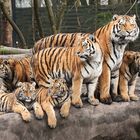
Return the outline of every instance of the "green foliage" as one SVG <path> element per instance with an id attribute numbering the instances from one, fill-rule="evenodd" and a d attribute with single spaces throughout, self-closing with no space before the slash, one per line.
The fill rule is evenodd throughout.
<path id="1" fill-rule="evenodd" d="M 101 12 L 97 14 L 97 26 L 98 28 L 103 26 L 106 25 L 110 20 L 111 22 L 112 17 L 112 13 L 108 11 L 106 12 Z"/>

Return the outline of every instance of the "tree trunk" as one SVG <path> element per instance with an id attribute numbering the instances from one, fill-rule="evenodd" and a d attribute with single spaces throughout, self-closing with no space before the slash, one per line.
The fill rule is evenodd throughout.
<path id="1" fill-rule="evenodd" d="M 52 1 L 50 0 L 44 0 L 45 2 L 46 8 L 48 12 L 49 18 L 50 23 L 52 28 L 52 31 L 55 35 L 57 33 L 56 24 L 55 16 L 52 8 Z"/>
<path id="2" fill-rule="evenodd" d="M 12 28 L 10 24 L 7 19 L 6 19 L 4 15 L 2 15 L 2 24 L 3 34 L 2 41 L 4 45 L 8 46 L 12 46 L 13 42 L 12 37 Z M 11 2 L 10 0 L 9 0 L 4 0 L 3 2 L 5 6 L 5 11 L 7 12 L 7 16 L 8 14 L 11 19 L 12 15 Z"/>
<path id="3" fill-rule="evenodd" d="M 44 34 L 42 28 L 41 22 L 39 17 L 39 13 L 38 6 L 39 8 L 38 1 L 39 0 L 33 0 L 34 8 L 34 13 L 37 25 L 40 38 L 43 38 L 44 36 Z"/>
<path id="4" fill-rule="evenodd" d="M 0 3 L 0 7 L 5 17 L 11 25 L 15 31 L 18 35 L 21 41 L 22 46 L 23 48 L 27 48 L 26 42 L 22 33 L 18 27 L 8 14 L 6 9 L 5 4 L 3 0 L 1 0 Z"/>

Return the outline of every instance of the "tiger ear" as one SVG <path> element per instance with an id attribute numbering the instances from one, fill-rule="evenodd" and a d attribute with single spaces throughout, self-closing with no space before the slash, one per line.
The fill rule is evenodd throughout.
<path id="1" fill-rule="evenodd" d="M 32 82 L 32 86 L 36 87 L 34 86 L 36 86 L 36 82 Z"/>
<path id="2" fill-rule="evenodd" d="M 90 34 L 89 37 L 90 40 L 93 41 L 95 40 L 93 39 L 95 39 L 93 34 Z"/>
<path id="3" fill-rule="evenodd" d="M 9 64 L 8 60 L 3 60 L 3 62 L 6 66 L 7 65 Z"/>
<path id="4" fill-rule="evenodd" d="M 136 15 L 134 13 L 133 18 L 134 19 L 136 20 Z"/>
<path id="5" fill-rule="evenodd" d="M 22 86 L 22 82 L 18 82 L 16 85 L 16 87 L 21 87 Z"/>
<path id="6" fill-rule="evenodd" d="M 118 19 L 118 15 L 116 14 L 114 15 L 113 16 L 113 21 L 117 20 Z"/>
<path id="7" fill-rule="evenodd" d="M 87 44 L 86 39 L 84 38 L 82 38 L 82 46 L 86 46 Z"/>

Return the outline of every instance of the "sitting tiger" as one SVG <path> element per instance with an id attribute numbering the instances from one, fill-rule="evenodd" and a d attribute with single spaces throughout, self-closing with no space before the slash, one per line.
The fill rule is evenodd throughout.
<path id="1" fill-rule="evenodd" d="M 0 77 L 3 81 L 3 87 L 5 87 L 5 91 L 6 93 L 8 89 L 8 92 L 12 92 L 16 87 L 16 84 L 19 82 L 31 82 L 33 78 L 32 76 L 32 72 L 30 64 L 30 57 L 26 57 L 24 58 L 23 58 L 19 60 L 12 58 L 6 59 L 8 60 L 2 60 L 4 61 L 0 63 Z"/>
<path id="2" fill-rule="evenodd" d="M 41 107 L 39 103 L 35 101 L 36 98 L 35 83 L 34 81 L 32 84 L 27 82 L 19 82 L 18 84 L 17 82 L 17 87 L 14 92 L 11 93 L 7 93 L 0 91 L 0 111 L 5 112 L 13 112 L 21 114 L 23 120 L 27 122 L 29 122 L 31 119 L 31 115 L 27 108 L 26 104 L 30 104 L 30 108 L 33 108 L 36 118 L 41 119 L 43 119 L 42 118 L 44 114 Z"/>
<path id="3" fill-rule="evenodd" d="M 76 47 L 65 47 L 47 48 L 40 51 L 34 55 L 33 54 L 31 65 L 32 63 L 32 68 L 34 75 L 34 77 L 39 86 L 42 86 L 47 87 L 49 84 L 49 79 L 52 78 L 64 78 L 68 84 L 72 84 L 72 104 L 76 106 L 77 107 L 82 107 L 83 104 L 80 96 L 81 96 L 82 85 L 83 83 L 87 84 L 88 94 L 88 100 L 90 104 L 94 105 L 98 105 L 99 103 L 98 99 L 94 98 L 94 94 L 98 81 L 98 79 L 102 71 L 102 65 L 103 59 L 102 52 L 99 46 L 98 41 L 92 34 L 90 37 L 86 38 L 82 37 L 79 41 L 79 45 Z"/>
<path id="4" fill-rule="evenodd" d="M 120 70 L 119 79 L 119 90 L 122 97 L 124 101 L 129 101 L 131 100 L 136 101 L 140 98 L 134 94 L 136 83 L 137 78 L 138 74 L 140 71 L 140 52 L 128 51 L 126 51 L 123 58 L 123 62 L 122 63 L 119 72 Z"/>
<path id="5" fill-rule="evenodd" d="M 48 117 L 48 124 L 50 128 L 55 128 L 57 123 L 57 120 L 55 114 L 54 107 L 61 106 L 60 113 L 62 117 L 67 117 L 69 114 L 70 104 L 71 106 L 70 92 L 67 87 L 66 82 L 64 79 L 60 79 L 60 78 L 58 79 L 51 79 L 50 84 L 48 88 L 44 87 L 40 87 L 37 94 L 37 101 L 41 104 L 42 108 L 46 113 Z"/>

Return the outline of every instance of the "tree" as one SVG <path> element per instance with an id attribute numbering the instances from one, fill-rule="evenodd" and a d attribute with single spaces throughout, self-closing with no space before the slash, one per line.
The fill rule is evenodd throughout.
<path id="1" fill-rule="evenodd" d="M 22 33 L 18 27 L 9 15 L 7 11 L 7 3 L 5 3 L 9 0 L 0 0 L 0 7 L 3 13 L 3 14 L 8 22 L 9 22 L 12 27 L 18 35 L 21 41 L 21 44 L 23 48 L 27 48 L 26 42 L 24 37 Z"/>
<path id="2" fill-rule="evenodd" d="M 51 0 L 44 0 L 45 2 L 46 8 L 48 12 L 49 18 L 50 23 L 52 28 L 52 32 L 55 34 L 60 32 L 60 30 L 62 22 L 64 15 L 65 10 L 67 5 L 67 0 L 61 0 L 59 7 L 59 8 L 58 12 L 55 12 L 54 14 L 53 8 L 53 4 Z"/>

